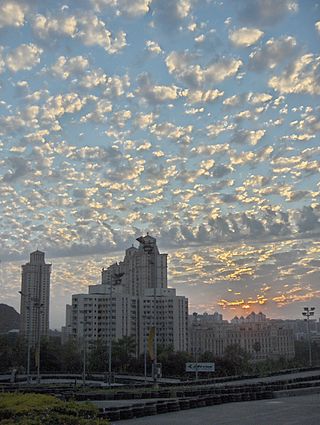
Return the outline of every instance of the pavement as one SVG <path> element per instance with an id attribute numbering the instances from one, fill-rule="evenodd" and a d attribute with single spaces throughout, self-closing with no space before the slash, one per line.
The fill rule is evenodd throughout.
<path id="1" fill-rule="evenodd" d="M 216 425 L 320 425 L 320 394 L 312 394 L 312 395 L 274 399 L 225 404 L 170 413 L 122 421 L 111 422 L 111 425 Z"/>

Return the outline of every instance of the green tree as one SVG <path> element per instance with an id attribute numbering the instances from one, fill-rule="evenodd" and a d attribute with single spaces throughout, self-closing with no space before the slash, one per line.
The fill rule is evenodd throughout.
<path id="1" fill-rule="evenodd" d="M 78 345 L 77 341 L 73 340 L 69 340 L 66 344 L 62 345 L 61 350 L 61 361 L 62 365 L 61 367 L 63 371 L 69 372 L 73 373 L 74 372 L 80 373 L 82 369 L 82 363 L 81 352 Z"/>
<path id="2" fill-rule="evenodd" d="M 136 349 L 136 345 L 135 340 L 133 336 L 124 336 L 123 338 L 119 339 L 113 343 L 112 357 L 114 365 L 116 369 L 120 370 L 120 372 L 126 372 L 131 359 L 135 356 Z"/>
<path id="3" fill-rule="evenodd" d="M 52 338 L 44 338 L 41 342 L 41 351 L 40 349 L 41 354 L 40 359 L 41 357 L 41 371 L 60 371 L 63 369 L 62 360 L 62 351 L 61 340 L 57 336 Z"/>
<path id="4" fill-rule="evenodd" d="M 90 352 L 88 354 L 88 367 L 90 371 L 95 372 L 102 372 L 107 370 L 108 366 L 108 348 L 107 344 L 99 339 L 93 343 L 90 348 Z"/>
<path id="5" fill-rule="evenodd" d="M 226 347 L 224 354 L 224 358 L 230 365 L 234 375 L 240 375 L 251 371 L 249 360 L 250 360 L 250 355 L 237 344 L 233 344 Z"/>

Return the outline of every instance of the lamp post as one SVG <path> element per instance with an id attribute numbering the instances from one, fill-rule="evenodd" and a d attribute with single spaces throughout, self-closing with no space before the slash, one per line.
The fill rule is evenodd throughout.
<path id="1" fill-rule="evenodd" d="M 153 316 L 154 338 L 154 347 L 153 370 L 153 379 L 155 386 L 157 383 L 157 331 L 156 326 L 157 328 L 157 319 L 156 298 L 157 276 L 155 273 L 154 280 L 152 277 L 152 266 L 150 272 L 151 287 L 153 286 L 154 291 L 153 292 Z M 151 256 L 154 252 L 154 248 L 152 244 L 146 241 L 144 237 L 140 237 L 136 239 L 143 247 L 144 251 L 147 255 L 149 263 L 151 266 L 155 264 L 156 274 L 157 273 L 156 260 L 156 256 L 153 263 Z"/>
<path id="2" fill-rule="evenodd" d="M 29 326 L 27 336 L 27 383 L 30 384 L 30 368 L 31 348 L 31 333 L 32 327 L 31 329 L 32 323 L 31 317 L 32 315 L 31 304 L 30 300 L 31 301 L 27 296 L 26 294 L 25 294 L 21 291 L 19 291 L 19 292 L 22 297 L 27 298 L 28 302 L 26 309 L 29 310 Z"/>
<path id="3" fill-rule="evenodd" d="M 84 317 L 84 321 L 80 323 L 83 325 L 83 365 L 82 363 L 83 368 L 82 372 L 83 386 L 87 385 L 86 384 L 86 345 L 86 336 L 87 326 L 87 322 Z"/>
<path id="4" fill-rule="evenodd" d="M 143 326 L 144 344 L 144 381 L 146 385 L 147 379 L 147 348 L 146 331 L 146 320 L 149 319 L 147 316 L 143 316 Z"/>
<path id="5" fill-rule="evenodd" d="M 307 322 L 307 331 L 308 341 L 309 359 L 309 365 L 311 368 L 312 364 L 312 360 L 311 343 L 310 330 L 310 326 L 309 321 L 311 316 L 314 316 L 315 307 L 304 307 L 304 311 L 302 313 L 303 316 L 307 318 L 303 319 Z"/>
<path id="6" fill-rule="evenodd" d="M 41 308 L 44 306 L 40 302 L 38 297 L 37 299 L 35 299 L 34 307 L 36 308 L 36 315 L 37 319 L 36 323 L 37 331 L 36 337 L 37 336 L 36 346 L 37 360 L 37 382 L 39 385 L 41 381 L 40 372 L 40 360 L 41 340 L 41 322 L 40 318 L 41 312 Z"/>
<path id="7" fill-rule="evenodd" d="M 114 273 L 111 278 L 110 286 L 109 301 L 109 345 L 108 350 L 109 348 L 108 355 L 108 375 L 109 373 L 108 382 L 110 388 L 111 386 L 112 380 L 111 376 L 112 370 L 112 314 L 113 310 L 112 305 L 112 298 L 113 294 L 112 293 L 113 285 L 117 285 L 121 284 L 121 279 L 124 274 L 125 273 Z"/>
<path id="8" fill-rule="evenodd" d="M 195 355 L 196 369 L 196 373 L 195 378 L 197 382 L 198 379 L 198 360 L 199 348 L 197 334 L 196 329 L 200 324 L 198 321 L 198 313 L 194 312 L 193 315 L 194 320 L 193 323 L 194 332 L 195 350 Z"/>

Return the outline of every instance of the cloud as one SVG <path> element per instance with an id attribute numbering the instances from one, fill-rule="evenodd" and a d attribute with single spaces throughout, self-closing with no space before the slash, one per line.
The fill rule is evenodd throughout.
<path id="1" fill-rule="evenodd" d="M 298 11 L 298 2 L 291 0 L 245 0 L 241 2 L 236 1 L 235 3 L 239 11 L 239 20 L 247 24 L 251 24 L 265 26 L 272 26 L 274 25 L 289 14 L 294 13 Z"/>
<path id="2" fill-rule="evenodd" d="M 244 27 L 237 30 L 231 31 L 229 34 L 229 38 L 234 45 L 238 47 L 248 47 L 254 44 L 261 38 L 264 33 L 260 30 L 256 28 L 250 28 Z"/>
<path id="3" fill-rule="evenodd" d="M 83 42 L 87 46 L 92 46 L 96 45 L 101 47 L 108 52 L 112 54 L 116 53 L 122 49 L 126 46 L 126 36 L 125 32 L 119 31 L 113 38 L 110 31 L 106 27 L 105 23 L 95 15 L 88 14 L 83 16 L 79 22 L 79 31 L 77 35 Z"/>
<path id="4" fill-rule="evenodd" d="M 31 44 L 23 44 L 19 46 L 15 49 L 10 52 L 6 57 L 6 64 L 9 69 L 14 72 L 17 72 L 21 70 L 30 70 L 40 62 L 40 57 L 43 51 L 43 50 L 34 44 L 30 43 Z"/>
<path id="5" fill-rule="evenodd" d="M 140 96 L 152 104 L 155 103 L 162 103 L 175 100 L 180 96 L 179 90 L 176 86 L 156 85 L 152 83 L 148 74 L 141 74 L 137 80 L 138 87 L 136 91 L 137 96 Z"/>
<path id="6" fill-rule="evenodd" d="M 193 125 L 181 126 L 177 126 L 170 122 L 164 122 L 166 123 L 153 124 L 150 128 L 150 132 L 156 136 L 160 140 L 164 138 L 168 138 L 177 142 L 181 142 L 187 144 L 191 143 L 191 136 L 193 129 Z"/>
<path id="7" fill-rule="evenodd" d="M 272 95 L 271 95 L 267 93 L 256 93 L 250 92 L 248 95 L 248 102 L 249 102 L 254 105 L 258 105 L 259 104 L 268 102 L 272 100 Z"/>
<path id="8" fill-rule="evenodd" d="M 52 35 L 59 36 L 65 36 L 74 37 L 77 31 L 77 20 L 75 16 L 66 16 L 54 17 L 37 14 L 33 20 L 32 24 L 32 28 L 35 34 L 42 39 L 51 39 Z"/>
<path id="9" fill-rule="evenodd" d="M 53 121 L 57 118 L 61 117 L 65 114 L 72 114 L 80 111 L 86 103 L 86 98 L 80 98 L 78 93 L 73 92 L 64 94 L 60 94 L 56 96 L 50 96 L 42 108 L 42 119 L 49 122 Z"/>
<path id="10" fill-rule="evenodd" d="M 132 17 L 136 17 L 144 15 L 148 13 L 152 0 L 90 0 L 91 3 L 98 12 L 102 12 L 104 8 L 108 7 L 112 7 L 118 14 L 127 16 Z"/>
<path id="11" fill-rule="evenodd" d="M 274 76 L 270 78 L 268 83 L 271 88 L 283 94 L 290 93 L 306 93 L 312 95 L 320 95 L 320 58 L 312 54 L 307 54 L 298 58 L 289 66 L 286 69 L 280 76 Z"/>
<path id="12" fill-rule="evenodd" d="M 79 81 L 79 85 L 87 89 L 91 89 L 95 87 L 101 86 L 106 87 L 108 81 L 108 77 L 107 76 L 103 71 L 102 69 L 95 69 L 97 70 L 92 70 L 87 72 L 86 74 L 81 77 Z"/>
<path id="13" fill-rule="evenodd" d="M 25 177 L 31 170 L 31 162 L 21 157 L 15 156 L 13 156 L 7 159 L 7 160 L 9 167 L 9 169 L 7 173 L 5 173 L 2 179 L 2 182 L 9 183 L 10 183 L 14 182 L 22 177 Z"/>
<path id="14" fill-rule="evenodd" d="M 153 0 L 151 6 L 152 15 L 154 18 L 156 23 L 158 23 L 165 29 L 171 31 L 176 29 L 182 24 L 183 20 L 189 16 L 191 12 L 191 0 Z"/>
<path id="15" fill-rule="evenodd" d="M 318 21 L 315 23 L 315 27 L 318 33 L 320 34 L 320 21 Z"/>
<path id="16" fill-rule="evenodd" d="M 151 53 L 158 54 L 164 53 L 163 52 L 161 48 L 158 43 L 157 43 L 154 41 L 148 40 L 145 42 L 147 50 Z"/>
<path id="17" fill-rule="evenodd" d="M 4 73 L 5 67 L 5 63 L 4 58 L 2 54 L 3 50 L 3 48 L 4 47 L 0 46 L 0 75 L 3 71 Z"/>
<path id="18" fill-rule="evenodd" d="M 12 1 L 2 0 L 0 3 L 0 28 L 10 26 L 19 27 L 24 25 L 25 17 L 25 13 L 27 9 L 26 5 L 20 4 L 18 2 Z"/>
<path id="19" fill-rule="evenodd" d="M 60 56 L 55 64 L 51 68 L 53 75 L 65 80 L 76 75 L 82 74 L 88 67 L 89 63 L 88 59 L 82 56 L 79 56 L 67 58 L 64 56 Z"/>
<path id="20" fill-rule="evenodd" d="M 201 103 L 209 103 L 213 102 L 220 97 L 224 95 L 224 91 L 220 91 L 217 89 L 214 89 L 205 91 L 199 90 L 188 90 L 187 93 L 187 98 L 188 102 L 192 104 Z"/>
<path id="21" fill-rule="evenodd" d="M 188 85 L 197 87 L 222 81 L 235 75 L 243 64 L 241 60 L 239 59 L 223 57 L 215 61 L 206 67 L 202 67 L 198 64 L 192 64 L 193 58 L 188 52 L 181 53 L 173 51 L 167 56 L 165 60 L 169 73 L 174 75 L 177 79 L 182 81 Z"/>
<path id="22" fill-rule="evenodd" d="M 297 43 L 295 37 L 288 36 L 277 39 L 272 38 L 267 41 L 264 46 L 255 49 L 249 56 L 249 67 L 255 71 L 264 71 L 266 68 L 273 69 L 279 64 L 289 58 L 293 56 L 297 49 L 296 50 Z"/>

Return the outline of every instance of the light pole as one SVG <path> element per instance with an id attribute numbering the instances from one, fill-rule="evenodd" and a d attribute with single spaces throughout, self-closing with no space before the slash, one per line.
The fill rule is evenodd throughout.
<path id="1" fill-rule="evenodd" d="M 135 240 L 142 244 L 144 252 L 147 254 L 148 260 L 151 267 L 150 274 L 151 285 L 154 289 L 153 294 L 153 316 L 154 338 L 154 347 L 153 370 L 153 379 L 155 386 L 157 383 L 157 328 L 156 330 L 157 324 L 157 318 L 156 299 L 157 277 L 156 255 L 154 258 L 154 263 L 150 255 L 155 254 L 153 245 L 149 242 L 146 241 L 144 237 L 140 237 Z M 152 269 L 152 265 L 155 265 L 156 272 L 154 278 L 153 277 Z"/>
<path id="2" fill-rule="evenodd" d="M 85 317 L 83 322 L 81 322 L 83 326 L 83 365 L 82 363 L 83 368 L 82 372 L 83 386 L 87 385 L 86 384 L 86 339 L 87 323 L 85 319 Z"/>
<path id="3" fill-rule="evenodd" d="M 310 307 L 312 308 L 306 307 L 304 307 L 304 312 L 303 310 L 302 315 L 306 317 L 306 319 L 304 319 L 307 323 L 307 331 L 308 341 L 309 359 L 309 365 L 311 368 L 312 364 L 312 357 L 311 346 L 310 327 L 309 320 L 311 316 L 314 316 L 315 307 Z"/>
<path id="4" fill-rule="evenodd" d="M 195 349 L 195 353 L 196 371 L 196 382 L 198 379 L 198 357 L 199 351 L 198 340 L 197 335 L 196 328 L 200 325 L 198 321 L 198 313 L 194 312 L 193 314 L 194 320 L 192 326 L 193 324 L 194 332 Z"/>
<path id="5" fill-rule="evenodd" d="M 143 322 L 144 346 L 144 381 L 146 385 L 147 379 L 147 348 L 146 331 L 146 322 L 147 316 L 143 316 Z"/>
<path id="6" fill-rule="evenodd" d="M 27 310 L 29 310 L 29 326 L 27 336 L 27 383 L 30 384 L 30 367 L 31 349 L 31 333 L 32 327 L 31 329 L 32 323 L 31 317 L 32 315 L 31 304 L 30 300 L 31 301 L 27 296 L 26 294 L 25 294 L 21 291 L 19 291 L 20 295 L 25 298 L 26 298 L 28 303 L 26 307 Z"/>
<path id="7" fill-rule="evenodd" d="M 40 360 L 41 340 L 41 321 L 40 317 L 41 313 L 41 307 L 43 307 L 43 304 L 41 304 L 38 297 L 35 301 L 34 306 L 36 307 L 37 319 L 36 324 L 37 322 L 37 337 L 36 348 L 37 374 L 37 382 L 39 385 L 41 381 L 40 372 Z"/>
<path id="8" fill-rule="evenodd" d="M 110 286 L 109 301 L 109 339 L 108 366 L 108 375 L 109 373 L 108 382 L 110 388 L 111 386 L 112 380 L 111 376 L 112 370 L 112 315 L 113 311 L 112 304 L 113 306 L 112 299 L 112 293 L 113 285 L 117 285 L 121 284 L 121 279 L 124 274 L 125 273 L 114 273 L 111 278 Z"/>

